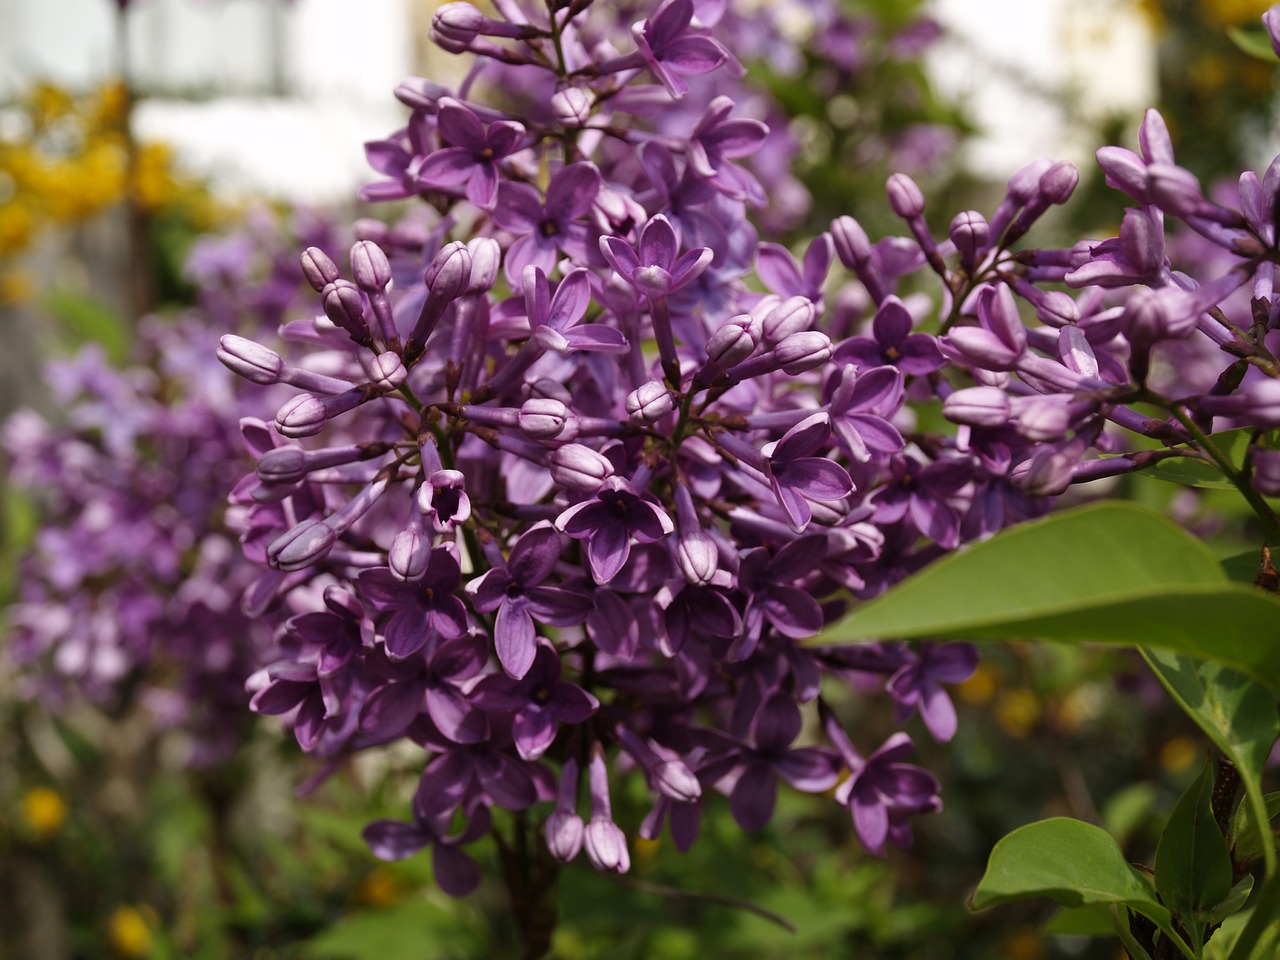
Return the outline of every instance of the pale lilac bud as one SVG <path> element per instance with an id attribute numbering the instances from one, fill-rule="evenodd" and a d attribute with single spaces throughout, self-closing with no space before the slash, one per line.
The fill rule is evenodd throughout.
<path id="1" fill-rule="evenodd" d="M 235 373 L 254 383 L 266 385 L 278 383 L 285 370 L 285 365 L 281 357 L 274 351 L 254 341 L 234 335 L 225 335 L 220 338 L 217 356 L 222 363 Z"/>
<path id="2" fill-rule="evenodd" d="M 331 417 L 354 408 L 363 400 L 358 390 L 323 398 L 304 393 L 290 399 L 279 410 L 276 417 L 276 429 L 284 436 L 295 439 L 314 435 L 320 432 Z"/>
<path id="3" fill-rule="evenodd" d="M 362 240 L 354 244 L 350 252 L 352 272 L 356 285 L 368 293 L 382 290 L 391 282 L 392 276 L 390 264 L 384 251 L 376 244 L 369 240 Z"/>
<path id="4" fill-rule="evenodd" d="M 285 445 L 268 450 L 257 462 L 256 473 L 260 480 L 269 483 L 288 484 L 298 482 L 305 478 L 310 469 L 304 450 L 296 445 Z"/>
<path id="5" fill-rule="evenodd" d="M 685 764 L 678 760 L 663 760 L 656 765 L 651 774 L 654 787 L 662 794 L 678 802 L 693 802 L 701 796 L 701 785 L 697 778 Z"/>
<path id="6" fill-rule="evenodd" d="M 1134 152 L 1126 148 L 1115 146 L 1106 146 L 1097 150 L 1095 155 L 1098 165 L 1104 172 L 1107 185 L 1120 190 L 1131 197 L 1144 203 L 1148 201 L 1147 185 L 1147 164 Z"/>
<path id="7" fill-rule="evenodd" d="M 942 413 L 945 418 L 956 423 L 984 427 L 1001 427 L 1008 421 L 1010 412 L 1010 401 L 1004 391 L 996 387 L 988 386 L 977 386 L 957 390 L 947 397 L 943 404 Z"/>
<path id="8" fill-rule="evenodd" d="M 1040 193 L 1049 204 L 1060 205 L 1066 203 L 1073 193 L 1079 181 L 1079 174 L 1074 165 L 1066 161 L 1061 161 L 1052 165 L 1039 179 L 1038 185 Z"/>
<path id="9" fill-rule="evenodd" d="M 758 338 L 755 332 L 755 324 L 750 316 L 744 314 L 733 317 L 719 328 L 706 344 L 708 359 L 695 378 L 701 384 L 710 383 L 723 371 L 743 361 L 755 350 Z"/>
<path id="10" fill-rule="evenodd" d="M 495 285 L 501 261 L 501 249 L 497 241 L 489 237 L 479 237 L 468 241 L 467 247 L 471 260 L 470 276 L 465 292 L 472 294 L 488 292 Z"/>
<path id="11" fill-rule="evenodd" d="M 630 418 L 637 423 L 656 423 L 671 413 L 674 407 L 673 397 L 668 389 L 659 381 L 651 380 L 632 391 L 625 400 L 625 407 Z"/>
<path id="12" fill-rule="evenodd" d="M 919 187 L 907 174 L 895 173 L 888 178 L 886 189 L 891 207 L 897 215 L 905 220 L 914 219 L 922 215 L 925 207 L 925 199 Z"/>
<path id="13" fill-rule="evenodd" d="M 571 415 L 565 404 L 558 400 L 534 397 L 527 400 L 522 405 L 517 416 L 517 422 L 520 430 L 532 440 L 549 440 L 561 436 Z"/>
<path id="14" fill-rule="evenodd" d="M 985 249 L 989 239 L 989 226 L 984 216 L 976 211 L 967 211 L 956 215 L 951 222 L 949 234 L 960 255 L 962 266 L 967 270 L 972 269 L 979 251 Z"/>
<path id="15" fill-rule="evenodd" d="M 1239 418 L 1253 426 L 1273 427 L 1280 426 L 1280 380 L 1268 378 L 1249 383 L 1241 390 L 1226 396 L 1205 396 L 1199 400 L 1199 411 L 1212 416 L 1223 416 Z"/>
<path id="16" fill-rule="evenodd" d="M 1148 350 L 1152 344 L 1162 340 L 1182 338 L 1195 330 L 1196 313 L 1187 308 L 1189 299 L 1174 288 L 1163 288 L 1137 287 L 1125 303 L 1121 319 L 1121 326 L 1128 340 L 1138 350 Z"/>
<path id="17" fill-rule="evenodd" d="M 450 301 L 454 299 L 464 291 L 470 278 L 471 266 L 470 252 L 465 244 L 460 241 L 453 241 L 443 247 L 435 256 L 424 273 L 424 279 L 433 294 Z"/>
<path id="18" fill-rule="evenodd" d="M 338 535 L 325 521 L 310 519 L 300 523 L 271 542 L 266 549 L 267 558 L 272 566 L 284 572 L 291 572 L 303 569 L 323 559 L 330 552 Z"/>
<path id="19" fill-rule="evenodd" d="M 562 126 L 573 129 L 584 126 L 591 118 L 591 99 L 585 90 L 576 86 L 570 86 L 556 92 L 551 99 L 551 109 L 554 117 Z"/>
<path id="20" fill-rule="evenodd" d="M 301 268 L 307 281 L 317 293 L 321 293 L 326 285 L 340 278 L 340 273 L 336 265 L 328 255 L 316 247 L 308 247 L 300 257 Z"/>
<path id="21" fill-rule="evenodd" d="M 326 316 L 336 325 L 347 331 L 350 336 L 359 343 L 367 342 L 370 338 L 369 328 L 365 319 L 363 301 L 358 287 L 349 281 L 338 279 L 326 285 L 322 293 L 322 302 Z"/>
<path id="22" fill-rule="evenodd" d="M 1079 308 L 1074 299 L 1062 291 L 1048 291 L 1042 293 L 1036 306 L 1037 317 L 1048 326 L 1059 328 L 1076 324 L 1080 318 Z"/>
<path id="23" fill-rule="evenodd" d="M 689 488 L 682 482 L 677 482 L 674 487 L 674 497 L 676 508 L 677 536 L 676 550 L 677 562 L 682 574 L 688 582 L 697 585 L 710 584 L 718 571 L 719 555 L 715 541 L 702 529 Z"/>
<path id="24" fill-rule="evenodd" d="M 1019 205 L 1024 205 L 1030 202 L 1040 191 L 1040 179 L 1050 169 L 1053 164 L 1048 158 L 1037 158 L 1013 174 L 1007 185 L 1008 196 Z"/>
<path id="25" fill-rule="evenodd" d="M 1016 397 L 1011 401 L 1012 412 L 1016 420 L 1016 426 L 1019 434 L 1034 442 L 1048 442 L 1062 439 L 1070 427 L 1072 416 L 1071 395 L 1050 394 L 1031 397 Z"/>
<path id="26" fill-rule="evenodd" d="M 871 258 L 872 246 L 866 232 L 855 219 L 849 216 L 841 216 L 832 223 L 831 234 L 837 254 L 844 265 L 851 270 L 867 262 Z"/>
<path id="27" fill-rule="evenodd" d="M 407 371 L 399 355 L 392 351 L 386 351 L 374 358 L 368 365 L 368 372 L 371 380 L 382 392 L 389 392 L 399 388 L 404 382 L 407 377 Z"/>
<path id="28" fill-rule="evenodd" d="M 423 519 L 419 513 L 411 516 L 409 526 L 397 533 L 393 540 L 388 552 L 388 566 L 393 576 L 402 581 L 413 582 L 422 579 L 426 572 L 431 553 L 431 537 L 427 536 L 423 527 Z"/>
<path id="29" fill-rule="evenodd" d="M 456 39 L 469 34 L 473 36 L 481 33 L 490 20 L 469 2 L 448 2 L 438 8 L 433 19 L 433 25 L 436 29 L 447 33 Z"/>
<path id="30" fill-rule="evenodd" d="M 572 489 L 593 493 L 615 472 L 609 460 L 593 449 L 582 444 L 570 443 L 556 449 L 548 456 L 547 463 L 552 477 L 559 485 Z"/>
<path id="31" fill-rule="evenodd" d="M 789 336 L 779 343 L 774 351 L 778 367 L 791 376 L 824 365 L 832 356 L 834 348 L 829 338 L 819 331 L 802 331 Z"/>
<path id="32" fill-rule="evenodd" d="M 1070 486 L 1081 450 L 1046 447 L 1039 450 L 1028 460 L 1020 464 L 1011 471 L 1010 479 L 1015 488 L 1030 497 L 1048 497 L 1061 495 Z"/>
<path id="33" fill-rule="evenodd" d="M 783 340 L 791 334 L 811 328 L 816 314 L 816 308 L 813 302 L 806 297 L 800 296 L 792 296 L 783 301 L 767 313 L 761 322 L 761 329 L 764 343 L 775 344 Z"/>
<path id="34" fill-rule="evenodd" d="M 1172 142 L 1167 126 L 1161 114 L 1155 108 L 1148 108 L 1139 129 L 1139 143 L 1144 157 L 1148 163 L 1174 163 L 1174 156 Z"/>
<path id="35" fill-rule="evenodd" d="M 554 858 L 563 863 L 568 863 L 576 857 L 582 848 L 585 828 L 582 818 L 572 811 L 563 812 L 557 808 L 548 818 L 545 824 L 545 838 L 549 852 Z"/>
<path id="36" fill-rule="evenodd" d="M 625 834 L 611 820 L 593 817 L 585 828 L 583 840 L 588 858 L 595 869 L 602 872 L 626 873 L 630 866 L 630 861 Z"/>

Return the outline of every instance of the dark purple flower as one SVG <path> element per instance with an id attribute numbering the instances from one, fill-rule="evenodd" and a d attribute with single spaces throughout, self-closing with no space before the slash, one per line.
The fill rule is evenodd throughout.
<path id="1" fill-rule="evenodd" d="M 722 44 L 710 37 L 689 33 L 695 8 L 693 0 L 664 0 L 651 17 L 633 25 L 632 32 L 640 57 L 673 97 L 680 98 L 689 92 L 689 86 L 684 78 L 708 73 L 730 60 L 731 56 Z"/>
<path id="2" fill-rule="evenodd" d="M 451 146 L 431 152 L 410 171 L 420 189 L 446 189 L 465 183 L 466 198 L 483 209 L 491 209 L 496 203 L 499 179 L 498 163 L 526 146 L 527 138 L 524 126 L 514 121 L 494 121 L 486 127 L 473 110 L 456 100 L 446 97 L 439 101 L 437 127 L 441 136 Z"/>
<path id="3" fill-rule="evenodd" d="M 908 661 L 891 676 L 886 687 L 897 705 L 897 721 L 902 722 L 918 710 L 929 732 L 939 741 L 949 741 L 956 732 L 957 718 L 954 706 L 942 687 L 941 683 L 960 683 L 971 677 L 977 667 L 978 655 L 976 647 L 967 643 L 927 644 L 908 650 Z"/>
<path id="4" fill-rule="evenodd" d="M 404 659 L 418 652 L 435 636 L 451 640 L 462 636 L 467 631 L 468 621 L 465 605 L 454 593 L 461 584 L 460 566 L 455 551 L 449 546 L 440 546 L 431 551 L 422 578 L 412 582 L 404 582 L 385 569 L 366 570 L 357 580 L 358 590 L 372 609 L 378 611 L 378 625 L 385 638 L 387 651 L 394 659 Z"/>
<path id="5" fill-rule="evenodd" d="M 924 376 L 941 368 L 946 362 L 933 336 L 922 333 L 912 333 L 913 319 L 903 303 L 895 296 L 889 296 L 879 305 L 873 321 L 871 337 L 855 337 L 845 341 L 837 347 L 834 358 L 840 364 L 851 363 L 862 369 L 884 365 L 895 366 L 908 376 Z"/>
<path id="6" fill-rule="evenodd" d="M 595 165 L 588 162 L 578 162 L 563 167 L 550 179 L 543 202 L 536 190 L 527 185 L 504 181 L 498 185 L 497 201 L 491 212 L 494 222 L 517 237 L 506 252 L 505 273 L 513 289 L 520 284 L 525 266 L 538 266 L 545 274 L 551 274 L 561 253 L 580 263 L 586 262 L 596 252 L 590 248 L 591 227 L 581 219 L 591 210 L 600 187 L 600 174 Z"/>
<path id="7" fill-rule="evenodd" d="M 673 533 L 674 523 L 653 497 L 637 493 L 626 480 L 616 476 L 608 478 L 594 496 L 570 507 L 558 516 L 554 526 L 570 537 L 586 541 L 586 550 L 592 574 L 598 584 L 607 584 L 616 576 L 628 559 L 632 539 L 640 543 L 653 543 Z"/>
<path id="8" fill-rule="evenodd" d="M 534 620 L 552 626 L 568 626 L 582 623 L 592 608 L 587 598 L 564 589 L 540 585 L 551 575 L 561 551 L 560 534 L 549 524 L 538 524 L 528 530 L 513 545 L 506 565 L 493 567 L 479 578 L 468 583 L 466 589 L 477 611 L 483 613 L 497 612 L 494 627 L 494 641 L 499 661 L 509 675 L 518 679 L 524 677 L 533 664 L 537 648 Z"/>
<path id="9" fill-rule="evenodd" d="M 853 483 L 845 469 L 825 457 L 814 456 L 827 444 L 831 434 L 831 417 L 825 413 L 814 413 L 788 430 L 781 439 L 766 445 L 760 452 L 765 456 L 772 487 L 794 530 L 801 533 L 809 523 L 813 513 L 808 500 L 835 501 L 848 496 L 853 490 Z"/>
<path id="10" fill-rule="evenodd" d="M 471 692 L 471 702 L 486 712 L 512 715 L 512 734 L 518 753 L 526 760 L 538 760 L 554 741 L 560 723 L 575 725 L 585 722 L 599 708 L 599 701 L 576 684 L 561 679 L 562 666 L 558 652 L 545 642 L 539 644 L 533 663 L 523 678 L 517 679 L 505 676 L 491 675 L 481 680 Z"/>

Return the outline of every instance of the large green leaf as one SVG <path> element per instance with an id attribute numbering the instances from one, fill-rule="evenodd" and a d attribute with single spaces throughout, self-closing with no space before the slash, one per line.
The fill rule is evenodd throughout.
<path id="1" fill-rule="evenodd" d="M 1172 937 L 1171 912 L 1158 902 L 1154 889 L 1145 876 L 1128 864 L 1114 839 L 1103 829 L 1071 818 L 1052 818 L 1023 826 L 1001 839 L 993 849 L 985 872 L 969 903 L 975 911 L 1023 899 L 1044 897 L 1071 908 L 1100 904 L 1119 904 L 1147 917 Z"/>
<path id="2" fill-rule="evenodd" d="M 1280 598 L 1230 580 L 1206 546 L 1158 513 L 1131 503 L 1107 502 L 1060 513 L 1019 526 L 934 564 L 863 606 L 813 640 L 819 644 L 905 638 L 1022 639 L 1154 646 L 1224 662 L 1274 687 L 1280 686 Z"/>
<path id="3" fill-rule="evenodd" d="M 1268 820 L 1261 787 L 1263 770 L 1272 748 L 1280 734 L 1280 716 L 1274 695 L 1260 684 L 1222 664 L 1194 660 L 1165 651 L 1145 649 L 1141 652 L 1153 671 L 1175 700 L 1235 766 L 1245 788 L 1246 802 L 1251 808 L 1255 822 Z M 1275 868 L 1275 855 L 1272 846 L 1262 849 L 1269 876 Z"/>
<path id="4" fill-rule="evenodd" d="M 1209 910 L 1226 899 L 1232 887 L 1232 863 L 1225 839 L 1215 820 L 1211 806 L 1213 783 L 1212 765 L 1206 761 L 1201 773 L 1178 800 L 1163 832 L 1155 857 L 1154 876 L 1160 900 L 1177 914 L 1194 943 L 1203 942 L 1202 934 Z"/>
<path id="5" fill-rule="evenodd" d="M 1273 63 L 1280 62 L 1271 44 L 1268 33 L 1264 30 L 1247 30 L 1232 26 L 1228 26 L 1226 32 L 1234 44 L 1241 50 L 1252 57 Z"/>

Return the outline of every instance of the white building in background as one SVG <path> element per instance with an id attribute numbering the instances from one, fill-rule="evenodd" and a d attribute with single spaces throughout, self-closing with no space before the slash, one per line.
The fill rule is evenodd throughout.
<path id="1" fill-rule="evenodd" d="M 389 93 L 402 76 L 458 61 L 445 56 L 424 68 L 425 36 L 437 0 L 134 0 L 128 23 L 135 78 L 143 89 L 161 92 L 142 103 L 136 123 L 141 136 L 173 143 L 186 164 L 231 190 L 264 191 L 287 200 L 329 203 L 350 200 L 357 186 L 371 178 L 360 144 L 402 126 L 406 112 Z M 1132 0 L 935 0 L 935 11 L 950 35 L 933 56 L 933 72 L 942 90 L 964 98 L 984 134 L 965 147 L 967 164 L 999 180 L 1032 158 L 1042 155 L 1088 163 L 1093 149 L 1081 123 L 1111 112 L 1139 116 L 1155 95 L 1154 45 Z M 113 0 L 0 0 L 0 97 L 40 78 L 82 88 L 109 76 L 114 69 Z"/>

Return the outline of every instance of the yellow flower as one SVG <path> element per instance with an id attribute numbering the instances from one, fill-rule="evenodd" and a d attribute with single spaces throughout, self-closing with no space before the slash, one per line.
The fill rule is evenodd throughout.
<path id="1" fill-rule="evenodd" d="M 1185 771 L 1198 761 L 1201 756 L 1201 748 L 1194 738 L 1186 736 L 1176 736 L 1167 741 L 1161 748 L 1159 754 L 1159 761 L 1162 768 L 1170 774 L 1175 774 Z"/>
<path id="2" fill-rule="evenodd" d="M 996 721 L 1007 734 L 1018 739 L 1024 739 L 1032 733 L 1042 711 L 1040 702 L 1032 691 L 1025 689 L 1014 689 L 1001 693 L 996 703 L 995 712 Z"/>
<path id="3" fill-rule="evenodd" d="M 397 902 L 400 898 L 400 884 L 395 875 L 390 870 L 383 867 L 376 867 L 362 880 L 353 893 L 354 899 L 360 903 L 375 907 L 387 907 Z"/>
<path id="4" fill-rule="evenodd" d="M 37 787 L 27 792 L 23 798 L 23 818 L 29 830 L 41 840 L 47 840 L 57 833 L 66 819 L 68 811 L 66 803 L 58 792 L 49 787 Z"/>
<path id="5" fill-rule="evenodd" d="M 108 943 L 111 949 L 116 955 L 128 958 L 144 958 L 150 955 L 153 939 L 150 924 L 140 909 L 129 906 L 123 906 L 116 909 L 111 916 L 108 925 Z"/>

